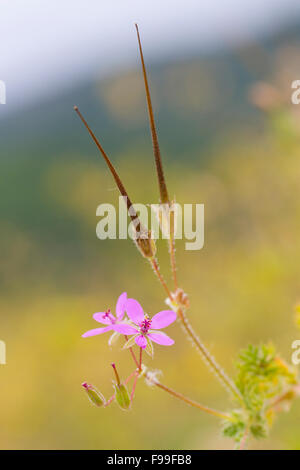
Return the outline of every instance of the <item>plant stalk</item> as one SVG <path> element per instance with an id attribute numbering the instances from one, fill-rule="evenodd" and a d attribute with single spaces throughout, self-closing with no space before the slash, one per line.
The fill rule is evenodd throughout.
<path id="1" fill-rule="evenodd" d="M 156 380 L 151 379 L 147 375 L 148 380 L 154 385 L 170 394 L 175 397 L 179 399 L 187 404 L 196 408 L 204 412 L 222 419 L 233 421 L 232 417 L 224 413 L 211 408 L 205 406 L 197 402 L 166 386 Z"/>

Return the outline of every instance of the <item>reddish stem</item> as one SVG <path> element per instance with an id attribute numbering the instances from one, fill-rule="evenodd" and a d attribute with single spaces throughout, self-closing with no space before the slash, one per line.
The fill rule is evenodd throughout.
<path id="1" fill-rule="evenodd" d="M 138 368 L 139 368 L 139 364 L 134 352 L 132 347 L 130 347 L 129 350 L 135 363 Z M 124 335 L 126 342 L 128 341 L 128 336 L 126 335 Z"/>

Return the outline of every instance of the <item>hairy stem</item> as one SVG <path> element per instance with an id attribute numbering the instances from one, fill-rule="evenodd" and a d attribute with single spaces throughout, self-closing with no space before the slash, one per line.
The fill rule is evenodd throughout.
<path id="1" fill-rule="evenodd" d="M 154 258 L 150 258 L 149 260 L 152 267 L 160 283 L 163 287 L 167 294 L 170 299 L 172 300 L 172 295 L 160 271 L 160 269 L 157 260 Z"/>
<path id="2" fill-rule="evenodd" d="M 194 344 L 197 348 L 205 362 L 213 371 L 223 386 L 244 406 L 244 402 L 242 397 L 240 393 L 234 384 L 222 368 L 208 350 L 199 338 L 194 331 L 187 318 L 184 312 L 181 308 L 178 308 L 177 311 L 179 318 L 184 329 Z M 174 301 L 171 293 L 160 272 L 158 264 L 156 260 L 153 257 L 150 262 L 162 286 L 166 292 L 170 300 L 170 301 Z"/>
<path id="3" fill-rule="evenodd" d="M 135 377 L 131 394 L 131 401 L 133 400 L 135 391 L 138 378 L 140 371 L 141 373 L 142 367 L 142 353 L 143 351 L 141 347 L 140 350 L 140 356 L 139 360 L 138 369 L 135 374 Z"/>
<path id="4" fill-rule="evenodd" d="M 196 334 L 190 324 L 183 310 L 179 308 L 177 311 L 179 318 L 184 329 L 195 345 L 200 353 L 205 362 L 213 371 L 219 380 L 226 389 L 244 406 L 243 399 L 239 391 L 220 365 L 217 362 Z"/>
<path id="5" fill-rule="evenodd" d="M 138 374 L 136 371 L 134 381 L 131 394 L 130 399 L 132 403 L 133 400 L 135 391 L 138 378 Z"/>
<path id="6" fill-rule="evenodd" d="M 173 232 L 172 235 L 170 232 L 169 245 L 170 261 L 172 274 L 174 283 L 175 290 L 179 289 L 178 288 L 177 274 L 175 250 L 175 240 Z"/>
<path id="7" fill-rule="evenodd" d="M 244 450 L 246 449 L 249 437 L 249 431 L 248 426 L 245 430 L 244 434 L 239 444 L 236 448 L 236 450 Z"/>
<path id="8" fill-rule="evenodd" d="M 129 350 L 133 359 L 135 363 L 138 368 L 140 367 L 139 364 L 139 363 L 136 357 L 132 347 L 130 347 Z M 124 335 L 126 342 L 128 341 L 128 336 L 126 335 Z"/>
<path id="9" fill-rule="evenodd" d="M 155 379 L 150 379 L 152 378 L 148 376 L 150 375 L 146 375 L 148 380 L 154 385 L 180 400 L 191 406 L 192 406 L 204 412 L 222 419 L 227 419 L 225 420 L 233 421 L 232 417 L 224 413 L 211 408 L 205 406 L 185 396 L 180 393 L 175 391 L 159 382 Z"/>

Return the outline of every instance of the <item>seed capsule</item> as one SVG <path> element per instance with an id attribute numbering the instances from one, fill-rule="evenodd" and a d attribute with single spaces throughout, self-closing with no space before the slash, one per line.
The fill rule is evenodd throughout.
<path id="1" fill-rule="evenodd" d="M 127 388 L 124 384 L 121 383 L 120 379 L 115 363 L 112 363 L 111 365 L 114 371 L 116 379 L 116 383 L 114 384 L 115 396 L 116 401 L 120 407 L 120 408 L 124 410 L 128 410 L 130 407 L 130 403 L 131 405 L 130 397 Z"/>
<path id="2" fill-rule="evenodd" d="M 130 399 L 129 393 L 126 386 L 123 384 L 116 384 L 114 385 L 115 393 L 115 397 L 116 401 L 120 407 L 120 408 L 124 410 L 128 410 L 130 407 L 131 402 Z"/>
<path id="3" fill-rule="evenodd" d="M 100 407 L 104 405 L 105 403 L 105 399 L 103 395 L 92 385 L 87 383 L 88 382 L 83 382 L 85 383 L 82 383 L 83 388 L 85 389 L 89 399 L 91 402 L 93 404 L 98 407 Z"/>

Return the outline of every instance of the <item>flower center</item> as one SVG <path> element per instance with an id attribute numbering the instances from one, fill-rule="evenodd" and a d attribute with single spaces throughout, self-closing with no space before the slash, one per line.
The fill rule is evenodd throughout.
<path id="1" fill-rule="evenodd" d="M 140 324 L 140 332 L 143 334 L 147 334 L 149 330 L 151 325 L 151 321 L 149 317 L 146 314 L 144 318 L 144 319 Z"/>
<path id="2" fill-rule="evenodd" d="M 111 322 L 112 323 L 116 322 L 115 321 L 115 320 L 112 314 L 111 315 L 111 311 L 112 310 L 108 309 L 103 316 L 104 319 L 108 318 Z"/>

